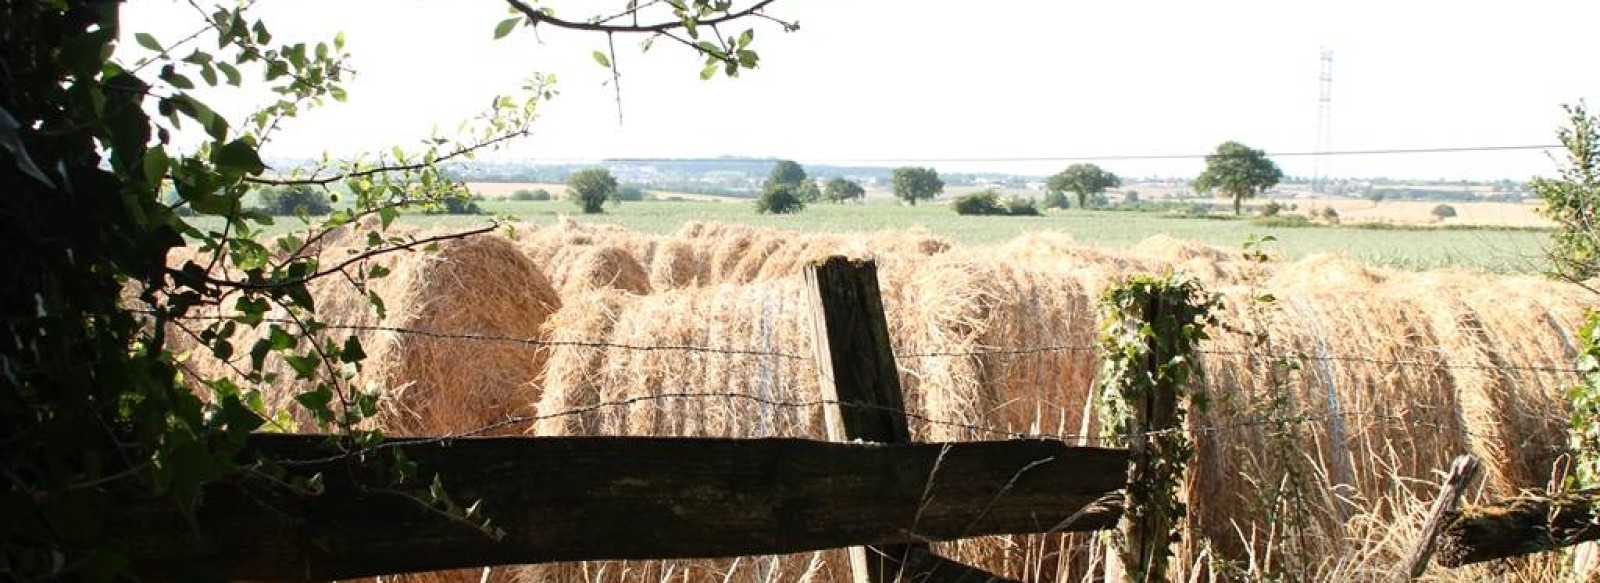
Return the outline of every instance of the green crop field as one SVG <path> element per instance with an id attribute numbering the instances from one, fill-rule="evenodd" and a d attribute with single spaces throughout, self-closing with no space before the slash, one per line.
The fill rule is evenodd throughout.
<path id="1" fill-rule="evenodd" d="M 1251 224 L 1249 220 L 1224 220 L 1217 218 L 1184 218 L 1151 213 L 1104 211 L 1053 211 L 1041 217 L 959 216 L 943 205 L 908 207 L 889 205 L 812 205 L 795 215 L 758 215 L 747 202 L 634 202 L 608 206 L 605 215 L 580 216 L 572 204 L 563 201 L 525 202 L 491 200 L 481 203 L 488 212 L 511 215 L 528 224 L 548 225 L 567 215 L 576 220 L 615 224 L 646 233 L 671 233 L 690 221 L 730 222 L 801 231 L 848 233 L 920 227 L 965 245 L 999 243 L 1031 232 L 1065 232 L 1083 244 L 1123 249 L 1159 233 L 1220 246 L 1237 247 L 1251 234 L 1276 236 L 1278 250 L 1291 259 L 1322 252 L 1341 252 L 1373 264 L 1407 269 L 1464 268 L 1503 273 L 1535 272 L 1543 269 L 1542 247 L 1549 236 L 1546 232 L 1522 229 L 1404 229 L 1378 230 L 1344 227 L 1269 228 Z M 485 217 L 412 215 L 405 220 L 416 225 L 458 227 L 484 223 Z"/>

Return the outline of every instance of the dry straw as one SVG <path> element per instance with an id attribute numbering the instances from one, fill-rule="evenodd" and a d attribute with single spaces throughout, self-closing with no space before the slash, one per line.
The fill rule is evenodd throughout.
<path id="1" fill-rule="evenodd" d="M 1340 581 L 1388 571 L 1451 457 L 1469 451 L 1485 459 L 1484 495 L 1543 487 L 1562 448 L 1563 389 L 1571 372 L 1517 368 L 1568 362 L 1588 295 L 1575 287 L 1536 279 L 1447 272 L 1413 274 L 1374 268 L 1331 254 L 1292 262 L 1246 263 L 1240 253 L 1156 236 L 1123 253 L 1080 245 L 1062 233 L 1033 233 L 997 246 L 962 249 L 926 232 L 822 235 L 693 222 L 667 237 L 566 220 L 552 227 L 522 229 L 516 242 L 490 237 L 445 245 L 440 255 L 409 254 L 387 260 L 395 273 L 375 286 L 388 302 L 390 316 L 378 320 L 346 282 L 320 283 L 315 292 L 328 320 L 558 341 L 547 352 L 525 344 L 427 339 L 374 331 L 361 336 L 374 358 L 362 377 L 392 391 L 383 424 L 408 432 L 449 432 L 521 412 L 555 416 L 520 430 L 540 435 L 637 435 L 822 438 L 821 417 L 801 268 L 834 252 L 875 258 L 916 440 L 1000 439 L 1015 433 L 1055 435 L 1075 442 L 1098 431 L 1089 404 L 1099 361 L 1093 352 L 1099 295 L 1122 276 L 1173 269 L 1194 273 L 1224 297 L 1223 323 L 1200 356 L 1212 409 L 1193 418 L 1198 452 L 1186 493 L 1190 509 L 1182 576 L 1259 572 L 1292 556 L 1297 578 Z M 709 561 L 597 562 L 496 570 L 490 575 L 530 581 L 846 581 L 841 553 L 831 552 Z M 983 537 L 939 546 L 953 558 L 1028 581 L 1067 580 L 1082 574 L 1091 556 L 1085 536 Z M 1258 495 L 1282 487 L 1292 471 L 1303 521 L 1288 539 L 1282 517 L 1265 514 Z M 1276 298 L 1266 305 L 1248 300 L 1266 293 Z"/>

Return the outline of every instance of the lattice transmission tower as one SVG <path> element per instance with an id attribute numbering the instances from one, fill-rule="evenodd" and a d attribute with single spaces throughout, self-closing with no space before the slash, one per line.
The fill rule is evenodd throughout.
<path id="1" fill-rule="evenodd" d="M 1326 153 L 1332 151 L 1332 93 L 1333 71 L 1333 51 L 1329 49 L 1321 49 L 1320 56 L 1319 91 L 1314 166 L 1312 181 L 1312 191 L 1320 193 L 1325 192 L 1326 183 L 1330 174 L 1331 159 Z"/>

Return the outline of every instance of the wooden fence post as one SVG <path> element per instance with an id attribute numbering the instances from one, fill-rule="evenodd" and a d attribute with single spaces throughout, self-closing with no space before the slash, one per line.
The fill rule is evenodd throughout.
<path id="1" fill-rule="evenodd" d="M 1456 512 L 1460 499 L 1479 468 L 1478 459 L 1470 455 L 1463 455 L 1455 458 L 1450 472 L 1431 510 L 1430 515 L 1413 549 L 1406 560 L 1405 569 L 1398 578 L 1403 581 L 1408 581 L 1419 577 L 1424 573 L 1437 545 L 1437 540 L 1447 524 L 1447 519 Z"/>
<path id="2" fill-rule="evenodd" d="M 815 291 L 810 297 L 814 335 L 814 345 L 822 397 L 831 404 L 825 408 L 825 421 L 829 438 L 836 441 L 864 441 L 895 444 L 910 443 L 909 429 L 874 262 L 835 256 L 807 267 L 805 272 L 808 285 Z M 897 581 L 1005 581 L 986 572 L 933 555 L 926 544 L 899 545 L 849 548 L 855 583 L 887 583 Z"/>
<path id="3" fill-rule="evenodd" d="M 1155 380 L 1154 390 L 1143 392 L 1130 406 L 1132 418 L 1130 425 L 1134 433 L 1127 438 L 1130 461 L 1123 519 L 1120 526 L 1126 545 L 1123 555 L 1125 574 L 1129 577 L 1141 577 L 1142 581 L 1164 581 L 1168 559 L 1173 518 L 1160 511 L 1138 511 L 1148 505 L 1149 494 L 1142 491 L 1140 485 L 1157 483 L 1161 470 L 1156 467 L 1166 462 L 1170 452 L 1162 451 L 1163 432 L 1179 429 L 1177 418 L 1177 387 L 1171 378 L 1158 374 L 1164 364 L 1175 356 L 1175 338 L 1158 336 L 1150 338 L 1140 374 L 1148 375 Z M 1150 296 L 1143 308 L 1143 322 L 1152 324 L 1162 317 L 1166 307 L 1162 303 L 1160 294 Z"/>

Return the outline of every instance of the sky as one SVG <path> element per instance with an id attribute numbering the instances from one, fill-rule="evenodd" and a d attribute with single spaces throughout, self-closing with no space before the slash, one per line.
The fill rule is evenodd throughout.
<path id="1" fill-rule="evenodd" d="M 336 156 L 408 144 L 481 113 L 495 95 L 513 93 L 533 71 L 557 75 L 561 94 L 543 107 L 534 135 L 486 158 L 553 162 L 642 157 L 772 156 L 812 163 L 931 165 L 941 170 L 1050 174 L 1084 156 L 1191 155 L 1171 160 L 1104 160 L 1095 163 L 1124 176 L 1193 176 L 1204 167 L 1198 156 L 1231 139 L 1271 153 L 1316 150 L 1322 49 L 1333 51 L 1330 148 L 1337 151 L 1553 144 L 1563 120 L 1562 104 L 1586 100 L 1600 109 L 1600 80 L 1591 41 L 1600 6 L 1592 0 L 1226 0 L 1028 1 L 866 0 L 777 0 L 766 13 L 802 25 L 791 34 L 768 22 L 751 21 L 762 66 L 735 79 L 699 80 L 699 58 L 666 40 L 641 54 L 638 37 L 616 37 L 623 112 L 620 122 L 609 72 L 591 60 L 591 52 L 606 47 L 603 35 L 521 28 L 505 39 L 493 40 L 494 25 L 510 15 L 500 0 L 266 0 L 254 10 L 279 39 L 328 40 L 343 30 L 357 77 L 347 85 L 350 100 L 304 114 L 264 149 L 269 157 Z M 1323 159 L 1328 176 L 1490 180 L 1554 174 L 1559 152 L 1507 152 L 1340 156 Z M 167 43 L 194 32 L 200 20 L 186 1 L 132 0 L 123 10 L 123 33 L 148 32 Z M 622 1 L 548 2 L 563 18 L 580 19 L 621 8 Z M 203 97 L 224 113 L 246 111 L 265 96 L 224 90 Z M 1311 176 L 1314 157 L 1283 157 L 1276 160 L 1288 175 Z M 134 42 L 124 42 L 129 60 L 139 54 Z"/>

